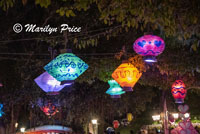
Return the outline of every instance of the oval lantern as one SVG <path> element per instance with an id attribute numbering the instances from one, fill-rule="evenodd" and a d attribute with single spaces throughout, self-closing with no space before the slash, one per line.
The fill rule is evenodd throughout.
<path id="1" fill-rule="evenodd" d="M 175 100 L 175 103 L 184 103 L 184 99 L 186 96 L 187 90 L 184 88 L 186 87 L 183 81 L 181 80 L 177 80 L 173 83 L 172 87 L 171 92 Z"/>
<path id="2" fill-rule="evenodd" d="M 126 62 L 128 61 L 123 61 L 123 62 L 112 74 L 112 76 L 117 83 L 122 87 L 124 91 L 133 91 L 133 89 L 132 89 L 139 79 L 141 77 L 142 73 L 138 72 L 140 71 L 130 63 Z"/>
<path id="3" fill-rule="evenodd" d="M 120 125 L 118 120 L 114 120 L 113 122 L 113 126 L 116 130 L 119 126 Z"/>
<path id="4" fill-rule="evenodd" d="M 124 94 L 126 92 L 124 91 L 123 90 L 118 83 L 114 80 L 109 80 L 108 83 L 110 86 L 110 88 L 105 92 L 110 95 L 111 95 L 111 98 L 121 98 L 121 94 Z"/>
<path id="5" fill-rule="evenodd" d="M 130 113 L 128 113 L 127 115 L 127 119 L 130 123 L 133 119 L 133 115 Z"/>
<path id="6" fill-rule="evenodd" d="M 165 47 L 165 44 L 163 39 L 158 36 L 152 35 L 145 35 L 139 38 L 134 42 L 133 47 L 134 51 L 138 54 L 144 56 L 144 61 L 147 62 L 157 62 L 156 57 L 157 56 L 163 52 Z"/>

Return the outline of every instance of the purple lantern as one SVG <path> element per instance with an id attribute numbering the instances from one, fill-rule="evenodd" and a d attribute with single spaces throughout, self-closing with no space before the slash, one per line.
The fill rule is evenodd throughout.
<path id="1" fill-rule="evenodd" d="M 162 53 L 164 51 L 165 45 L 164 40 L 158 36 L 152 35 L 145 35 L 139 38 L 134 42 L 133 47 L 136 53 L 140 55 L 144 56 L 144 60 L 147 62 L 155 62 L 157 61 L 155 57 Z"/>
<path id="2" fill-rule="evenodd" d="M 41 89 L 47 93 L 52 95 L 55 94 L 56 94 L 66 86 L 69 85 L 73 84 L 71 83 L 67 83 L 63 85 L 61 85 L 61 82 L 56 80 L 56 79 L 46 72 L 45 72 L 39 76 L 34 80 Z"/>

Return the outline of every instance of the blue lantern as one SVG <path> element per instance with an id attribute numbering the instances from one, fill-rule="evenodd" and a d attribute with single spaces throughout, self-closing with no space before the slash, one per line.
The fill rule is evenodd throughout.
<path id="1" fill-rule="evenodd" d="M 78 57 L 72 53 L 63 53 L 65 54 L 61 54 L 54 59 L 44 67 L 45 70 L 57 80 L 60 81 L 72 81 L 76 79 L 78 77 L 84 72 L 88 69 L 88 65 L 82 60 Z"/>
<path id="2" fill-rule="evenodd" d="M 4 113 L 3 110 L 3 104 L 0 104 L 0 117 L 2 117 Z"/>
<path id="3" fill-rule="evenodd" d="M 111 95 L 111 98 L 120 98 L 122 93 L 123 94 L 126 92 L 124 91 L 123 90 L 118 83 L 114 80 L 109 80 L 108 83 L 110 86 L 110 88 L 105 92 L 110 95 Z"/>
<path id="4" fill-rule="evenodd" d="M 52 94 L 56 94 L 66 86 L 69 85 L 73 84 L 71 83 L 66 83 L 63 85 L 61 85 L 61 82 L 56 80 L 56 79 L 46 72 L 45 72 L 39 76 L 34 80 L 39 87 L 44 91 L 49 94 L 54 95 Z"/>

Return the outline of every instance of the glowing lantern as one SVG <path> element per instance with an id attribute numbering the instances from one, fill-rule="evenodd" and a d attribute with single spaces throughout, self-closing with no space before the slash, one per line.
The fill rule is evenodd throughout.
<path id="1" fill-rule="evenodd" d="M 127 119 L 130 123 L 133 119 L 133 115 L 130 113 L 128 113 L 127 115 Z"/>
<path id="2" fill-rule="evenodd" d="M 118 83 L 114 80 L 109 80 L 108 83 L 110 86 L 110 88 L 105 92 L 110 95 L 111 95 L 112 98 L 120 98 L 122 93 L 123 94 L 126 92 L 124 91 L 123 90 Z"/>
<path id="3" fill-rule="evenodd" d="M 72 81 L 76 79 L 78 77 L 84 72 L 88 69 L 88 65 L 78 57 L 72 53 L 63 53 L 65 54 L 61 54 L 54 59 L 44 67 L 45 70 L 57 80 L 60 81 Z"/>
<path id="4" fill-rule="evenodd" d="M 60 107 L 59 101 L 47 100 L 43 99 L 39 99 L 37 103 L 38 103 L 38 105 L 40 108 L 45 114 L 46 115 L 50 117 L 54 115 L 58 112 L 59 112 L 58 107 Z"/>
<path id="5" fill-rule="evenodd" d="M 66 83 L 63 85 L 61 85 L 61 82 L 56 80 L 56 79 L 46 72 L 45 72 L 42 74 L 34 80 L 39 87 L 44 91 L 47 93 L 53 95 L 51 94 L 56 94 L 66 86 L 69 85 L 73 84 L 71 83 Z"/>
<path id="6" fill-rule="evenodd" d="M 145 35 L 139 38 L 134 42 L 133 47 L 136 53 L 140 55 L 144 56 L 144 60 L 147 62 L 157 62 L 156 58 L 155 57 L 162 53 L 164 51 L 165 45 L 164 40 L 158 36 L 152 35 Z"/>
<path id="7" fill-rule="evenodd" d="M 182 80 L 177 80 L 173 83 L 171 92 L 175 100 L 175 103 L 184 103 L 184 99 L 186 96 L 187 89 L 186 91 L 185 86 L 185 85 Z"/>
<path id="8" fill-rule="evenodd" d="M 55 115 L 58 111 L 57 107 L 51 103 L 48 103 L 48 104 L 42 107 L 39 108 L 48 116 L 52 116 Z"/>
<path id="9" fill-rule="evenodd" d="M 0 117 L 2 117 L 4 113 L 3 110 L 3 104 L 0 104 Z"/>
<path id="10" fill-rule="evenodd" d="M 117 83 L 122 87 L 124 91 L 133 91 L 133 89 L 132 89 L 141 76 L 143 74 L 139 72 L 137 68 L 132 65 L 132 64 L 125 61 L 125 62 L 122 63 L 112 74 L 112 76 Z"/>
<path id="11" fill-rule="evenodd" d="M 118 128 L 120 124 L 118 120 L 114 120 L 113 122 L 113 126 L 116 130 Z"/>

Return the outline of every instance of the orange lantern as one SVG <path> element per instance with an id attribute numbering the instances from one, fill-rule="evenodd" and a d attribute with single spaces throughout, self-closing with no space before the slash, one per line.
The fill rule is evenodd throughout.
<path id="1" fill-rule="evenodd" d="M 112 73 L 112 77 L 113 77 L 115 81 L 117 81 L 119 85 L 123 88 L 124 91 L 133 91 L 133 89 L 132 89 L 141 76 L 143 74 L 139 72 L 139 70 L 130 63 L 126 62 L 128 61 L 123 61 L 123 63 Z"/>

